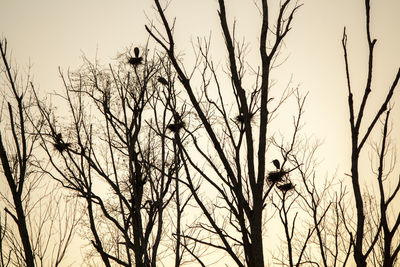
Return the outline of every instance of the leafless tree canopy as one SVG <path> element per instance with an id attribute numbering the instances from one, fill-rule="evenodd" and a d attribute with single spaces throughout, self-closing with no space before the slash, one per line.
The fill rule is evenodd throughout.
<path id="1" fill-rule="evenodd" d="M 79 219 L 73 208 L 72 200 L 68 206 L 60 193 L 56 194 L 57 185 L 48 181 L 36 166 L 44 160 L 38 155 L 39 136 L 36 131 L 42 129 L 43 121 L 34 114 L 35 101 L 30 91 L 31 83 L 30 77 L 23 77 L 19 71 L 14 65 L 7 52 L 7 40 L 0 40 L 1 66 L 0 71 L 2 86 L 2 106 L 0 115 L 1 127 L 0 135 L 1 183 L 0 197 L 2 209 L 0 215 L 0 266 L 59 266 L 64 259 L 73 236 L 75 227 Z"/>
<path id="2" fill-rule="evenodd" d="M 223 35 L 226 64 L 219 64 L 213 55 L 211 38 L 198 39 L 193 45 L 194 63 L 191 70 L 177 47 L 174 31 L 179 19 L 169 17 L 169 1 L 154 0 L 155 18 L 147 23 L 148 41 L 137 47 L 128 48 L 109 64 L 102 64 L 100 59 L 91 60 L 84 58 L 82 67 L 72 71 L 59 71 L 64 89 L 51 97 L 41 95 L 29 78 L 21 76 L 8 57 L 6 40 L 0 41 L 2 86 L 6 85 L 2 98 L 0 144 L 1 171 L 0 266 L 56 266 L 69 257 L 69 245 L 77 235 L 85 248 L 84 266 L 180 266 L 192 264 L 203 266 L 230 264 L 253 267 L 273 265 L 282 266 L 395 266 L 400 248 L 399 229 L 400 211 L 394 204 L 400 189 L 400 177 L 395 171 L 395 155 L 391 135 L 393 96 L 397 93 L 400 69 L 396 73 L 381 104 L 374 111 L 370 94 L 378 88 L 373 88 L 375 47 L 377 41 L 370 29 L 373 15 L 369 0 L 365 0 L 365 23 L 368 60 L 365 87 L 359 90 L 351 83 L 355 70 L 350 68 L 351 38 L 344 29 L 342 39 L 344 65 L 343 76 L 347 83 L 347 101 L 351 138 L 350 173 L 327 176 L 318 155 L 321 142 L 303 129 L 308 93 L 292 80 L 280 81 L 276 76 L 285 60 L 285 40 L 296 27 L 296 16 L 303 4 L 293 0 L 275 1 L 261 0 L 256 2 L 261 19 L 258 40 L 252 41 L 237 36 L 236 28 L 240 21 L 229 21 L 227 13 L 230 1 L 218 0 L 219 32 Z M 369 155 L 372 172 L 367 174 L 360 167 L 364 155 Z M 246 52 L 249 46 L 256 47 L 258 61 L 248 58 Z"/>

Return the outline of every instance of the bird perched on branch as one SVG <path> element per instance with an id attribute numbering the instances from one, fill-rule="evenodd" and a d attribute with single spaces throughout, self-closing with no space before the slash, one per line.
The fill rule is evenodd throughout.
<path id="1" fill-rule="evenodd" d="M 272 161 L 272 162 L 276 168 L 276 169 L 280 169 L 280 164 L 279 160 L 275 159 Z"/>
<path id="2" fill-rule="evenodd" d="M 139 48 L 137 47 L 135 47 L 134 50 L 135 57 L 139 57 Z"/>
<path id="3" fill-rule="evenodd" d="M 163 85 L 167 86 L 168 85 L 168 81 L 164 78 L 165 77 L 159 76 L 157 80 L 157 81 Z"/>
<path id="4" fill-rule="evenodd" d="M 61 143 L 62 141 L 62 135 L 63 134 L 59 133 L 55 135 L 54 139 L 56 143 Z"/>

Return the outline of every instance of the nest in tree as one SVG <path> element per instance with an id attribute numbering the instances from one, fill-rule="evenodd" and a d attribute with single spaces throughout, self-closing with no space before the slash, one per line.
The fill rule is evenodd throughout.
<path id="1" fill-rule="evenodd" d="M 143 58 L 141 57 L 130 57 L 128 61 L 128 63 L 135 67 L 136 66 L 142 63 Z"/>
<path id="2" fill-rule="evenodd" d="M 72 143 L 69 143 L 63 142 L 62 138 L 62 134 L 60 133 L 58 133 L 53 136 L 55 143 L 53 143 L 54 148 L 61 153 L 67 149 L 68 149 L 71 144 Z"/>
<path id="3" fill-rule="evenodd" d="M 171 131 L 176 133 L 177 132 L 182 128 L 185 126 L 185 122 L 181 121 L 180 122 L 174 123 L 169 124 L 167 127 L 167 129 Z"/>
<path id="4" fill-rule="evenodd" d="M 287 172 L 283 171 L 279 170 L 281 171 L 272 171 L 268 173 L 267 180 L 270 182 L 275 183 L 280 182 L 284 179 L 283 178 Z"/>
<path id="5" fill-rule="evenodd" d="M 236 121 L 240 123 L 244 123 L 245 122 L 244 115 L 242 114 L 240 114 L 236 116 L 235 119 Z M 254 116 L 254 113 L 249 113 L 249 114 L 250 122 Z"/>
<path id="6" fill-rule="evenodd" d="M 57 142 L 53 144 L 55 149 L 61 153 L 67 149 L 68 149 L 71 144 L 72 143 Z"/>
<path id="7" fill-rule="evenodd" d="M 286 192 L 290 190 L 294 189 L 295 186 L 290 182 L 286 183 L 276 186 L 279 187 L 277 188 L 284 192 Z"/>

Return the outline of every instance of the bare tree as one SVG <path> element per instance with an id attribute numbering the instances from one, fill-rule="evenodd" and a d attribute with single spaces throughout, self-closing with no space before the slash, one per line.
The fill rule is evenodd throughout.
<path id="1" fill-rule="evenodd" d="M 348 266 L 352 253 L 357 266 L 363 267 L 370 263 L 381 266 L 392 266 L 396 264 L 400 246 L 399 232 L 400 211 L 392 204 L 400 189 L 400 177 L 393 178 L 394 163 L 389 156 L 391 103 L 400 75 L 399 68 L 384 99 L 369 122 L 365 114 L 370 112 L 375 43 L 370 32 L 370 0 L 365 0 L 366 32 L 369 51 L 366 83 L 357 110 L 348 59 L 348 39 L 345 28 L 342 39 L 348 92 L 348 103 L 352 145 L 351 166 L 351 195 L 342 180 L 331 178 L 321 179 L 315 166 L 317 145 L 300 135 L 306 97 L 290 82 L 275 81 L 273 74 L 286 59 L 282 56 L 284 41 L 291 29 L 295 14 L 301 5 L 293 0 L 285 0 L 278 4 L 263 0 L 257 6 L 261 19 L 260 31 L 257 42 L 258 64 L 246 57 L 248 43 L 238 41 L 236 20 L 230 27 L 227 17 L 226 1 L 218 0 L 218 14 L 227 57 L 226 67 L 220 68 L 211 54 L 211 39 L 197 39 L 194 50 L 195 62 L 192 70 L 188 70 L 175 46 L 174 31 L 176 25 L 167 18 L 168 2 L 153 0 L 161 25 L 149 25 L 145 28 L 163 52 L 136 47 L 120 55 L 114 64 L 104 65 L 84 59 L 83 67 L 74 72 L 60 73 L 64 86 L 59 102 L 44 102 L 28 79 L 25 86 L 18 87 L 16 72 L 8 65 L 5 42 L 0 43 L 3 66 L 2 71 L 12 96 L 4 96 L 9 124 L 2 126 L 0 134 L 0 158 L 7 188 L 13 199 L 7 202 L 6 193 L 0 192 L 5 208 L 0 219 L 0 261 L 2 266 L 57 266 L 64 258 L 80 217 L 84 218 L 79 232 L 88 242 L 87 265 L 124 266 L 156 266 L 160 264 L 180 266 L 193 261 L 203 266 L 212 265 L 208 252 L 220 259 L 226 257 L 238 266 L 266 266 L 267 262 L 265 235 L 270 233 L 268 221 L 277 218 L 283 227 L 282 243 L 286 250 L 271 259 L 283 266 Z M 381 122 L 382 128 L 375 150 L 377 161 L 372 161 L 377 195 L 364 185 L 360 167 L 361 159 Z M 48 187 L 38 197 L 33 193 L 41 180 L 49 177 L 65 190 L 61 192 Z M 39 145 L 46 154 L 46 161 L 36 158 L 34 153 Z M 59 194 L 64 197 L 50 204 L 45 201 Z M 58 240 L 50 239 L 55 228 L 63 230 L 57 233 Z M 33 103 L 37 104 L 39 117 L 31 111 Z M 46 236 L 41 235 L 45 229 L 50 229 Z M 394 179 L 395 187 L 389 188 Z M 189 208 L 192 216 L 186 216 Z"/>
<path id="2" fill-rule="evenodd" d="M 319 142 L 312 142 L 306 139 L 301 142 L 298 148 L 300 150 L 287 160 L 293 161 L 293 165 L 299 165 L 295 172 L 299 177 L 295 180 L 300 182 L 300 186 L 294 190 L 301 200 L 297 200 L 292 209 L 284 209 L 283 203 L 289 201 L 289 199 L 283 199 L 282 206 L 279 210 L 285 230 L 295 236 L 287 239 L 288 249 L 291 241 L 294 244 L 295 253 L 291 253 L 298 258 L 295 265 L 300 267 L 303 263 L 318 266 L 346 266 L 351 253 L 352 245 L 349 241 L 351 235 L 347 236 L 342 233 L 347 233 L 343 211 L 348 209 L 346 202 L 348 198 L 346 188 L 343 181 L 339 180 L 334 176 L 331 178 L 324 178 L 319 174 L 317 158 L 317 150 L 320 144 Z M 295 220 L 290 226 L 287 218 L 289 213 L 296 211 L 296 218 L 304 224 L 295 228 Z M 295 194 L 292 201 L 296 200 L 297 196 Z M 290 266 L 295 262 L 293 257 Z"/>
<path id="3" fill-rule="evenodd" d="M 318 149 L 321 144 L 317 139 L 306 137 L 300 138 L 294 133 L 291 141 L 285 142 L 284 138 L 272 138 L 272 144 L 279 149 L 283 163 L 274 159 L 274 164 L 278 170 L 269 172 L 267 178 L 270 183 L 275 181 L 283 175 L 283 179 L 288 181 L 276 187 L 276 194 L 271 194 L 271 201 L 277 210 L 284 232 L 287 252 L 272 256 L 276 262 L 285 266 L 300 266 L 304 264 L 319 266 L 346 266 L 351 249 L 345 236 L 338 234 L 342 232 L 346 232 L 340 208 L 344 206 L 344 200 L 346 192 L 341 181 L 337 181 L 336 177 L 323 179 L 319 173 Z M 298 115 L 293 118 L 294 132 L 299 132 L 302 125 L 301 119 L 304 112 L 305 97 L 301 97 L 297 90 L 295 94 L 298 107 Z M 296 168 L 290 170 L 282 167 L 288 163 Z M 291 188 L 295 190 L 287 190 Z"/>
<path id="4" fill-rule="evenodd" d="M 7 243 L 6 237 L 8 224 L 7 226 L 7 217 L 6 215 L 4 220 L 2 217 L 0 217 L 0 261 L 1 265 L 0 266 L 9 266 L 11 259 L 11 255 L 12 251 L 8 248 L 5 247 L 7 247 Z M 1 212 L 0 215 L 1 216 Z"/>
<path id="5" fill-rule="evenodd" d="M 104 67 L 85 59 L 84 67 L 75 73 L 64 74 L 60 71 L 64 86 L 63 97 L 71 117 L 62 119 L 50 105 L 40 104 L 40 111 L 46 122 L 46 127 L 41 133 L 44 148 L 55 171 L 49 174 L 82 201 L 84 215 L 91 234 L 87 236 L 105 266 L 112 266 L 116 264 L 124 266 L 155 266 L 172 246 L 166 240 L 164 218 L 172 211 L 169 207 L 174 198 L 178 209 L 176 224 L 176 263 L 180 261 L 179 245 L 180 221 L 186 199 L 179 190 L 178 182 L 179 170 L 179 158 L 174 141 L 173 133 L 178 131 L 178 116 L 170 111 L 169 107 L 173 97 L 173 74 L 166 68 L 162 68 L 164 59 L 162 55 L 149 56 L 147 48 L 142 49 L 135 47 L 132 54 L 128 52 L 120 55 L 118 62 Z"/>
<path id="6" fill-rule="evenodd" d="M 34 256 L 32 247 L 30 241 L 26 219 L 25 211 L 23 205 L 23 197 L 24 185 L 27 179 L 27 173 L 28 163 L 33 147 L 35 139 L 33 139 L 31 144 L 27 144 L 28 136 L 25 128 L 26 120 L 25 107 L 23 101 L 24 92 L 19 92 L 17 88 L 16 79 L 16 74 L 13 74 L 11 68 L 8 63 L 7 56 L 7 40 L 0 42 L 0 49 L 4 71 L 6 76 L 16 103 L 16 110 L 13 110 L 13 105 L 9 102 L 7 103 L 13 143 L 15 151 L 13 155 L 7 151 L 2 138 L 2 134 L 0 132 L 0 156 L 2 164 L 2 170 L 6 179 L 13 198 L 13 203 L 15 211 L 5 210 L 12 218 L 18 227 L 19 233 L 23 246 L 25 265 L 34 267 Z"/>
<path id="7" fill-rule="evenodd" d="M 370 255 L 379 239 L 382 231 L 384 240 L 384 252 L 382 256 L 383 266 L 391 266 L 396 258 L 399 249 L 398 245 L 393 246 L 393 237 L 397 230 L 400 219 L 400 212 L 395 217 L 393 228 L 390 228 L 388 222 L 388 206 L 397 194 L 400 187 L 400 178 L 397 182 L 395 189 L 389 195 L 385 195 L 383 183 L 384 180 L 383 171 L 385 155 L 385 150 L 389 113 L 388 108 L 395 89 L 397 87 L 400 76 L 400 69 L 398 70 L 388 91 L 385 98 L 374 115 L 371 121 L 367 122 L 365 115 L 367 111 L 369 96 L 373 89 L 372 86 L 374 60 L 374 47 L 378 40 L 371 38 L 370 23 L 370 0 L 365 0 L 366 34 L 369 51 L 368 60 L 367 75 L 363 92 L 358 110 L 354 108 L 354 98 L 348 59 L 348 54 L 347 43 L 348 39 L 345 28 L 343 35 L 342 42 L 344 53 L 348 93 L 348 103 L 352 145 L 351 164 L 351 175 L 352 186 L 357 213 L 355 233 L 351 233 L 353 237 L 352 241 L 354 248 L 354 258 L 357 265 L 361 267 L 366 266 Z M 386 116 L 382 138 L 377 177 L 379 188 L 380 215 L 378 223 L 373 235 L 369 238 L 365 238 L 367 230 L 366 225 L 372 214 L 366 213 L 365 202 L 371 197 L 362 193 L 362 179 L 359 166 L 360 160 L 360 156 L 365 149 L 365 145 L 371 138 L 371 134 L 376 127 L 378 122 L 386 112 Z"/>
<path id="8" fill-rule="evenodd" d="M 235 22 L 232 33 L 229 28 L 224 0 L 219 0 L 218 14 L 228 57 L 228 81 L 224 81 L 209 54 L 210 41 L 199 42 L 194 70 L 189 74 L 177 55 L 173 33 L 174 25 L 169 23 L 166 15 L 167 9 L 163 7 L 159 0 L 154 0 L 155 6 L 162 23 L 162 30 L 154 26 L 146 26 L 147 31 L 166 52 L 197 118 L 196 125 L 194 121 L 187 131 L 197 152 L 180 145 L 188 186 L 192 193 L 205 218 L 205 222 L 198 224 L 199 229 L 207 232 L 212 236 L 217 236 L 219 240 L 212 240 L 201 237 L 184 237 L 199 243 L 224 252 L 239 266 L 265 266 L 263 241 L 264 211 L 272 188 L 276 185 L 291 191 L 293 187 L 289 179 L 283 179 L 283 171 L 275 182 L 266 184 L 266 174 L 268 141 L 274 133 L 271 123 L 278 114 L 277 110 L 295 90 L 290 85 L 273 96 L 271 92 L 274 85 L 270 71 L 278 65 L 279 59 L 278 55 L 284 39 L 290 30 L 294 15 L 299 6 L 295 1 L 286 0 L 275 9 L 270 8 L 268 1 L 261 1 L 260 11 L 262 22 L 258 46 L 261 65 L 246 67 L 251 64 L 245 61 L 244 50 L 247 44 L 238 42 L 235 36 Z M 210 203 L 202 197 L 202 187 L 212 188 L 218 200 Z M 255 78 L 248 86 L 248 77 L 244 76 L 248 68 Z M 206 169 L 200 168 L 196 158 L 199 154 L 204 160 Z M 209 150 L 202 146 L 202 142 L 210 142 L 213 147 Z M 226 90 L 228 83 L 232 90 Z M 202 179 L 194 179 L 195 174 Z M 293 136 L 299 134 L 295 129 Z M 195 132 L 192 128 L 201 128 Z M 194 74 L 199 73 L 199 79 Z M 269 136 L 267 130 L 271 131 Z"/>
<path id="9" fill-rule="evenodd" d="M 0 231 L 1 243 L 1 266 L 44 266 L 50 264 L 57 266 L 65 258 L 65 254 L 74 234 L 74 228 L 78 220 L 74 215 L 73 211 L 68 212 L 60 207 L 57 201 L 53 201 L 49 194 L 56 189 L 51 182 L 47 188 L 43 187 L 46 183 L 44 175 L 35 165 L 41 159 L 36 156 L 39 137 L 34 133 L 34 129 L 40 129 L 42 125 L 42 120 L 33 117 L 34 102 L 30 89 L 31 83 L 29 74 L 25 80 L 10 62 L 7 53 L 7 40 L 0 40 L 0 50 L 2 62 L 1 69 L 2 80 L 4 85 L 9 90 L 3 90 L 3 104 L 6 103 L 6 108 L 2 106 L 0 118 L 3 123 L 0 134 L 0 148 L 1 170 L 4 175 L 0 182 L 5 185 L 0 192 L 1 199 L 4 206 L 5 214 Z M 6 217 L 10 216 L 15 225 L 10 224 Z M 63 215 L 67 215 L 66 221 L 61 220 Z"/>
<path id="10" fill-rule="evenodd" d="M 377 176 L 379 187 L 379 209 L 381 216 L 380 222 L 382 229 L 382 246 L 381 250 L 382 266 L 387 267 L 394 266 L 397 261 L 397 257 L 400 250 L 400 240 L 398 239 L 400 222 L 400 211 L 395 211 L 394 218 L 391 216 L 390 204 L 397 195 L 400 188 L 400 177 L 399 175 L 396 187 L 389 194 L 385 194 L 384 181 L 388 180 L 389 175 L 392 171 L 388 158 L 388 148 L 390 144 L 389 139 L 389 122 L 390 110 L 387 110 L 385 115 L 381 143 L 381 149 L 377 153 L 379 161 L 378 166 Z M 395 222 L 390 222 L 392 218 Z"/>

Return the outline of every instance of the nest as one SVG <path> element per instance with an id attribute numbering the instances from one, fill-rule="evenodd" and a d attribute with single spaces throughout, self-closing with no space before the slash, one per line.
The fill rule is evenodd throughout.
<path id="1" fill-rule="evenodd" d="M 58 133 L 54 136 L 53 136 L 55 143 L 53 143 L 54 148 L 61 153 L 67 149 L 68 149 L 71 144 L 72 143 L 69 143 L 63 142 L 62 138 L 62 134 L 60 133 Z"/>
<path id="2" fill-rule="evenodd" d="M 132 66 L 136 66 L 142 63 L 143 58 L 141 57 L 130 57 L 128 61 L 128 63 L 132 65 Z"/>
<path id="3" fill-rule="evenodd" d="M 272 171 L 268 173 L 267 180 L 272 183 L 275 183 L 283 181 L 283 177 L 288 173 L 284 171 Z"/>
<path id="4" fill-rule="evenodd" d="M 279 190 L 280 189 L 282 192 L 286 192 L 290 190 L 294 189 L 295 186 L 290 182 L 286 183 L 285 183 L 277 186 Z"/>
<path id="5" fill-rule="evenodd" d="M 242 114 L 240 114 L 236 116 L 235 119 L 236 121 L 240 123 L 244 123 L 245 122 L 244 117 L 244 115 Z M 250 122 L 254 116 L 254 113 L 249 113 L 249 114 Z"/>
<path id="6" fill-rule="evenodd" d="M 176 133 L 177 132 L 185 126 L 185 122 L 181 121 L 180 122 L 174 123 L 169 124 L 167 127 L 167 129 L 171 131 Z"/>
<path id="7" fill-rule="evenodd" d="M 71 144 L 71 143 L 58 142 L 57 144 L 57 142 L 53 144 L 54 148 L 61 153 L 67 149 L 68 149 Z"/>

